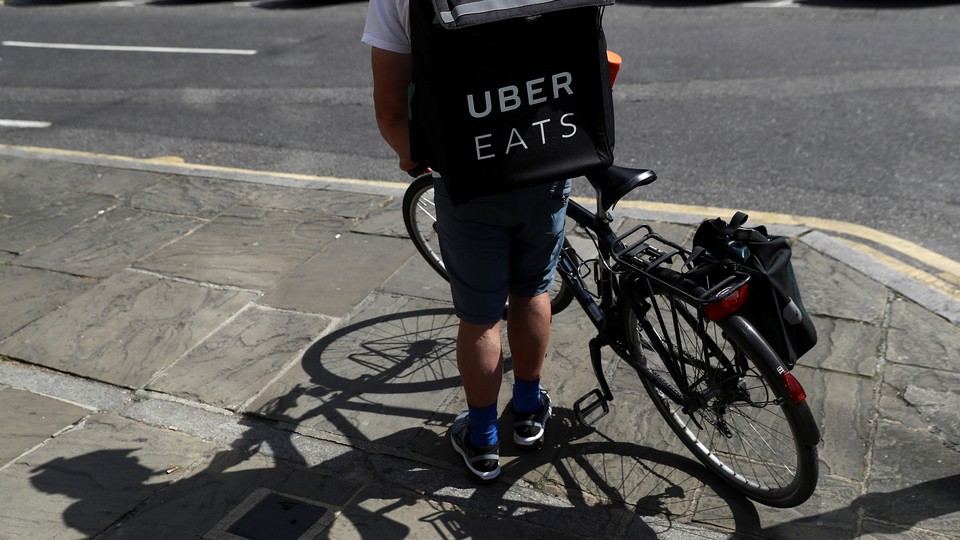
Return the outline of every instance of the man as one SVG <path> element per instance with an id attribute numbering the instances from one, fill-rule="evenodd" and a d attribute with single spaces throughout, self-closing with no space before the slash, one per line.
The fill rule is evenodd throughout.
<path id="1" fill-rule="evenodd" d="M 503 375 L 500 319 L 505 301 L 509 298 L 507 333 L 512 356 L 515 383 L 513 388 L 514 444 L 521 449 L 539 449 L 543 444 L 546 424 L 553 411 L 549 395 L 540 386 L 540 377 L 550 337 L 550 300 L 546 292 L 551 284 L 562 242 L 569 181 L 529 186 L 494 195 L 478 197 L 454 206 L 441 180 L 435 186 L 441 253 L 450 277 L 452 297 L 458 317 L 457 360 L 469 410 L 457 416 L 451 428 L 451 443 L 477 481 L 492 482 L 499 476 L 498 396 Z M 410 153 L 407 99 L 413 64 L 410 43 L 409 0 L 371 0 L 362 41 L 372 46 L 371 63 L 373 72 L 375 112 L 380 133 L 397 155 L 400 169 L 409 172 L 431 165 L 414 163 Z"/>

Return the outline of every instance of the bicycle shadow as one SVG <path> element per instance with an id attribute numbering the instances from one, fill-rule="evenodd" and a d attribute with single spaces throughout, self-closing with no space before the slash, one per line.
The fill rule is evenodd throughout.
<path id="1" fill-rule="evenodd" d="M 537 453 L 518 452 L 508 441 L 501 446 L 503 474 L 498 484 L 476 489 L 447 441 L 447 430 L 463 403 L 455 355 L 456 318 L 445 308 L 391 313 L 352 324 L 321 339 L 304 354 L 299 367 L 300 376 L 278 386 L 282 389 L 257 409 L 257 414 L 296 427 L 299 432 L 343 436 L 358 446 L 408 460 L 390 460 L 375 471 L 394 485 L 415 486 L 423 493 L 462 506 L 508 514 L 521 510 L 527 518 L 547 526 L 557 523 L 556 508 L 516 502 L 512 491 L 525 488 L 543 489 L 586 509 L 598 498 L 611 503 L 607 506 L 627 513 L 669 520 L 686 513 L 668 507 L 688 504 L 687 496 L 708 484 L 711 490 L 735 506 L 749 505 L 743 497 L 695 461 L 666 451 L 615 441 L 577 422 L 571 409 L 557 407 L 547 447 Z M 500 419 L 500 433 L 510 433 L 512 417 L 505 412 Z M 471 493 L 466 498 L 445 495 L 451 487 Z M 438 476 L 423 464 L 430 464 L 454 473 Z M 603 465 L 613 460 L 621 464 L 615 471 Z M 632 527 L 644 531 L 643 521 L 638 518 Z M 505 369 L 509 374 L 513 362 L 505 358 Z"/>
<path id="2" fill-rule="evenodd" d="M 447 438 L 447 430 L 463 403 L 455 355 L 456 318 L 448 308 L 411 311 L 400 310 L 354 323 L 320 339 L 305 352 L 295 373 L 278 382 L 276 390 L 253 408 L 256 414 L 291 427 L 298 433 L 324 437 L 342 437 L 365 452 L 358 457 L 354 452 L 321 465 L 340 474 L 351 468 L 351 460 L 363 460 L 368 473 L 386 485 L 405 486 L 424 496 L 482 512 L 506 516 L 522 514 L 526 520 L 549 528 L 568 521 L 569 503 L 587 515 L 598 515 L 595 500 L 604 500 L 603 515 L 625 515 L 623 527 L 649 536 L 653 531 L 643 518 L 653 517 L 666 524 L 688 512 L 671 506 L 689 506 L 689 496 L 705 485 L 734 506 L 750 506 L 744 498 L 691 459 L 655 449 L 612 440 L 575 421 L 573 411 L 558 406 L 546 448 L 537 453 L 520 453 L 508 442 L 502 445 L 503 475 L 496 485 L 479 488 L 470 480 Z M 581 523 L 583 534 L 604 533 L 606 523 Z M 274 452 L 289 452 L 293 450 L 287 441 L 269 442 Z M 505 413 L 500 419 L 501 433 L 510 433 L 512 417 Z M 437 515 L 433 525 L 449 524 L 454 515 Z M 544 494 L 556 497 L 551 504 L 534 502 Z M 471 523 L 458 523 L 455 530 L 470 530 Z M 615 461 L 622 465 L 613 469 L 603 464 Z M 512 363 L 507 357 L 504 369 L 509 373 Z"/>
<path id="3" fill-rule="evenodd" d="M 616 440 L 602 431 L 579 424 L 570 408 L 557 407 L 546 447 L 536 454 L 518 452 L 508 443 L 502 446 L 503 476 L 498 485 L 470 491 L 469 497 L 447 497 L 448 488 L 468 489 L 474 487 L 463 472 L 459 457 L 450 449 L 446 432 L 462 401 L 455 361 L 455 318 L 448 309 L 391 313 L 351 325 L 320 340 L 304 355 L 301 367 L 310 380 L 306 387 L 281 395 L 267 415 L 302 427 L 321 417 L 338 433 L 362 444 L 408 452 L 407 470 L 396 460 L 375 472 L 398 486 L 418 486 L 422 492 L 459 505 L 508 514 L 518 511 L 547 526 L 556 523 L 554 508 L 518 503 L 506 494 L 518 486 L 531 486 L 559 495 L 583 509 L 601 499 L 609 509 L 631 515 L 630 531 L 642 534 L 662 533 L 651 529 L 642 518 L 651 517 L 668 522 L 689 518 L 693 511 L 689 503 L 701 490 L 709 490 L 726 509 L 716 513 L 732 513 L 733 530 L 767 533 L 755 505 L 695 460 L 684 454 Z M 366 431 L 356 411 L 387 418 L 391 428 L 384 432 Z M 811 518 L 777 524 L 775 534 L 807 532 Z M 437 484 L 425 462 L 463 473 Z M 299 390 L 323 401 L 310 408 L 292 405 Z M 500 419 L 501 433 L 509 433 L 511 418 L 505 413 Z M 879 495 L 851 503 L 851 509 L 865 502 L 888 500 Z M 417 424 L 402 430 L 391 427 L 404 424 L 401 418 L 411 419 Z M 917 521 L 940 514 L 932 508 L 929 515 L 918 509 Z M 415 397 L 397 401 L 388 397 L 397 394 Z M 509 372 L 512 365 L 508 356 L 504 368 Z"/>
<path id="4" fill-rule="evenodd" d="M 568 499 L 581 502 L 601 500 L 612 515 L 621 515 L 623 521 L 617 527 L 616 536 L 628 538 L 657 538 L 665 534 L 686 534 L 676 528 L 689 523 L 698 497 L 705 489 L 711 491 L 733 512 L 735 529 L 740 530 L 760 520 L 752 503 L 693 458 L 645 444 L 615 440 L 603 430 L 581 424 L 572 409 L 557 407 L 547 442 L 540 459 L 515 462 L 504 471 L 516 475 L 527 468 L 545 465 L 550 469 L 549 476 L 553 489 L 561 489 Z M 647 434 L 637 434 L 642 439 Z"/>

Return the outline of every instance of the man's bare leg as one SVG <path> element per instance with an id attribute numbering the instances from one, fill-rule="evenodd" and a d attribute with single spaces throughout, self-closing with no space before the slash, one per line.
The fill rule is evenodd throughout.
<path id="1" fill-rule="evenodd" d="M 468 406 L 481 407 L 496 405 L 503 376 L 503 359 L 501 345 L 499 321 L 491 324 L 476 324 L 461 319 L 459 325 L 457 343 L 457 362 L 466 395 Z"/>
<path id="2" fill-rule="evenodd" d="M 508 340 L 513 360 L 514 378 L 526 381 L 539 381 L 550 338 L 551 311 L 549 295 L 545 293 L 531 298 L 510 295 L 508 315 Z"/>

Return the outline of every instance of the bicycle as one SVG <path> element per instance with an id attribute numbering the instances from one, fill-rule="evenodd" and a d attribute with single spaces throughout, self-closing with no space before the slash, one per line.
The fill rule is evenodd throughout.
<path id="1" fill-rule="evenodd" d="M 556 271 L 562 284 L 555 295 L 575 298 L 598 332 L 589 343 L 591 364 L 598 386 L 575 402 L 574 411 L 579 421 L 589 426 L 588 417 L 596 412 L 607 413 L 613 397 L 601 364 L 601 347 L 608 346 L 637 373 L 656 408 L 687 448 L 706 466 L 751 500 L 773 507 L 794 507 L 810 498 L 818 482 L 820 432 L 799 382 L 750 323 L 736 313 L 749 292 L 749 276 L 734 266 L 704 263 L 687 249 L 655 233 L 648 224 L 640 224 L 620 234 L 613 232 L 611 210 L 623 196 L 656 180 L 654 171 L 614 166 L 586 177 L 597 193 L 595 212 L 570 199 L 566 217 L 592 239 L 598 254 L 586 260 L 565 240 Z M 432 208 L 432 177 L 427 175 L 412 183 L 404 198 L 403 217 L 415 245 L 433 269 L 446 278 L 439 249 L 435 249 L 432 221 L 436 216 L 423 210 Z M 595 292 L 583 280 L 592 274 Z"/>

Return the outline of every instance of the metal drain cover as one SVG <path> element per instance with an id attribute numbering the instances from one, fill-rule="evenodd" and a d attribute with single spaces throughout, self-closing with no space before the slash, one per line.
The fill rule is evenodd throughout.
<path id="1" fill-rule="evenodd" d="M 248 511 L 226 530 L 230 533 L 251 540 L 296 540 L 319 520 L 327 510 L 326 508 L 283 496 L 275 493 L 270 493 Z"/>

